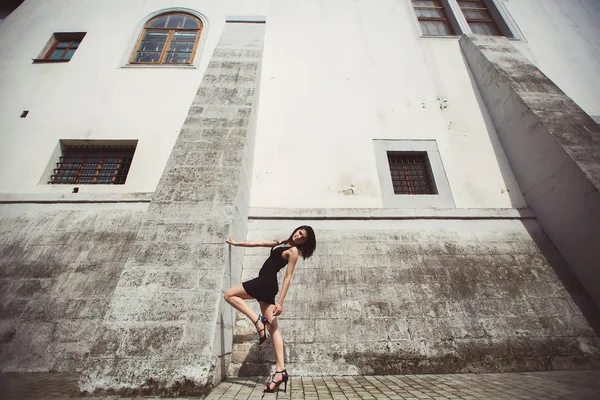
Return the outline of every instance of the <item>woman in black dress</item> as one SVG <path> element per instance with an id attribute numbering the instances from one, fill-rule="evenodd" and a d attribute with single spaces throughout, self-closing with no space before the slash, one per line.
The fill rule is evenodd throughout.
<path id="1" fill-rule="evenodd" d="M 235 246 L 250 247 L 271 247 L 271 252 L 261 269 L 258 277 L 235 286 L 227 290 L 224 295 L 224 299 L 236 309 L 245 314 L 254 324 L 258 332 L 258 345 L 265 341 L 268 329 L 276 356 L 276 372 L 271 383 L 263 389 L 267 393 L 275 392 L 281 383 L 284 383 L 284 393 L 287 388 L 288 375 L 284 365 L 284 349 L 282 336 L 278 328 L 277 316 L 283 312 L 283 305 L 298 257 L 309 258 L 316 248 L 316 239 L 313 229 L 309 226 L 304 225 L 295 229 L 288 239 L 277 241 L 235 242 L 231 238 L 225 242 Z M 280 296 L 276 302 L 275 298 L 278 288 L 277 273 L 287 265 L 287 267 Z M 259 302 L 262 315 L 257 315 L 245 301 L 255 299 Z"/>

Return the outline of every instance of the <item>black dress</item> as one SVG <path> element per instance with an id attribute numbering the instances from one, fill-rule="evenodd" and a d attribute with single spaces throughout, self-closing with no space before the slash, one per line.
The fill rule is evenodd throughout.
<path id="1" fill-rule="evenodd" d="M 273 247 L 269 257 L 265 262 L 259 272 L 259 276 L 251 280 L 242 283 L 244 289 L 247 293 L 258 301 L 270 304 L 275 304 L 275 295 L 277 294 L 279 286 L 277 278 L 277 274 L 281 269 L 287 265 L 287 261 L 282 257 L 282 253 L 291 246 Z"/>

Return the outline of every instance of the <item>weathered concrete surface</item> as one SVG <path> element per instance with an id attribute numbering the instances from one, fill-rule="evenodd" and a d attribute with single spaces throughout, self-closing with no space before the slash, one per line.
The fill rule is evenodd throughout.
<path id="1" fill-rule="evenodd" d="M 513 172 L 528 205 L 534 212 L 540 224 L 594 300 L 600 306 L 600 210 L 600 126 L 582 110 L 505 38 L 470 35 L 461 37 L 460 43 L 473 77 L 484 101 Z"/>
<path id="2" fill-rule="evenodd" d="M 319 246 L 313 258 L 299 263 L 295 271 L 280 321 L 286 348 L 286 367 L 292 376 L 475 372 L 492 372 L 591 369 L 599 368 L 600 341 L 580 309 L 593 303 L 585 291 L 569 273 L 564 261 L 534 220 L 432 220 L 418 219 L 367 221 L 335 220 L 304 221 L 290 220 L 250 220 L 248 234 L 249 240 L 283 238 L 296 226 L 306 222 L 315 228 Z M 251 323 L 241 315 L 238 319 L 230 376 L 268 375 L 272 370 L 275 357 L 269 340 L 261 346 L 256 345 L 256 333 Z M 255 276 L 268 254 L 268 249 L 253 248 L 247 250 L 244 262 L 243 280 Z"/>
<path id="3" fill-rule="evenodd" d="M 0 371 L 38 371 L 76 372 L 81 370 L 99 334 L 99 329 L 115 287 L 131 249 L 148 204 L 118 204 L 60 205 L 0 204 Z"/>
<path id="4" fill-rule="evenodd" d="M 234 316 L 230 307 L 224 307 L 222 292 L 240 277 L 243 249 L 230 250 L 224 241 L 230 235 L 245 237 L 252 162 L 257 92 L 265 24 L 238 23 L 226 25 L 157 188 L 112 299 L 99 336 L 92 349 L 91 356 L 79 383 L 80 391 L 92 393 L 155 394 L 173 396 L 198 395 L 208 392 L 225 374 L 232 343 Z"/>

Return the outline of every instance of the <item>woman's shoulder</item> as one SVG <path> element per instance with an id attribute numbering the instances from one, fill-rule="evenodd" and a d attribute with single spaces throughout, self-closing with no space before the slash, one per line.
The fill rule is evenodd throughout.
<path id="1" fill-rule="evenodd" d="M 289 247 L 286 251 L 288 251 L 290 254 L 297 255 L 299 254 L 299 251 L 297 247 L 293 246 Z"/>

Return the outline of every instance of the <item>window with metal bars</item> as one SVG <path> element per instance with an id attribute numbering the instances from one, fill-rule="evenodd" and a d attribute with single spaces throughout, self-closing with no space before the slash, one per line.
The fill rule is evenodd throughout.
<path id="1" fill-rule="evenodd" d="M 427 36 L 448 36 L 456 34 L 455 30 L 449 20 L 444 6 L 440 0 L 412 0 L 413 6 L 420 26 L 423 34 Z"/>
<path id="2" fill-rule="evenodd" d="M 425 195 L 438 194 L 428 157 L 426 152 L 387 152 L 394 194 L 399 195 Z"/>
<path id="3" fill-rule="evenodd" d="M 62 152 L 63 154 L 56 166 L 48 184 L 124 184 L 127 177 L 135 150 L 135 146 L 64 146 Z"/>
<path id="4" fill-rule="evenodd" d="M 503 34 L 492 16 L 488 7 L 483 0 L 457 0 L 463 14 L 473 33 L 478 34 L 494 36 L 502 36 Z"/>
<path id="5" fill-rule="evenodd" d="M 145 26 L 130 60 L 130 64 L 192 64 L 197 48 L 203 25 L 201 20 L 194 16 L 183 13 L 171 13 L 167 14 L 162 14 L 150 20 Z"/>
<path id="6" fill-rule="evenodd" d="M 71 60 L 74 54 L 79 47 L 86 33 L 81 32 L 74 33 L 54 33 L 46 47 L 38 59 L 34 59 L 34 62 L 67 62 Z"/>

